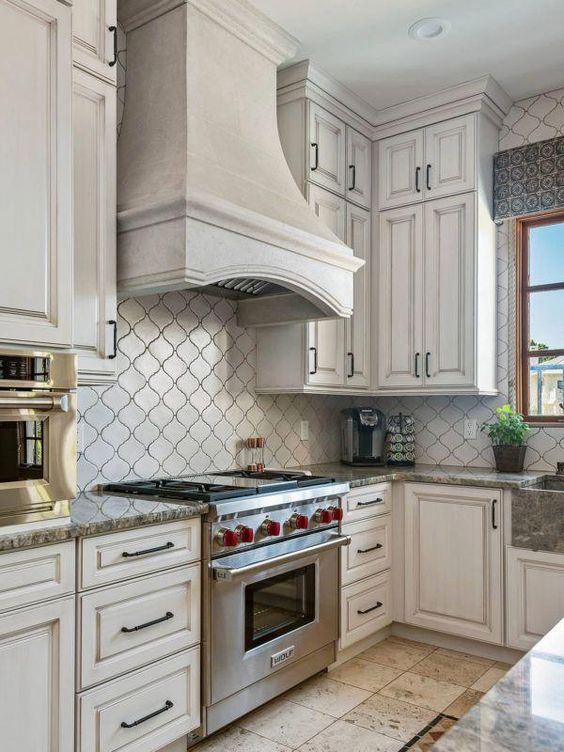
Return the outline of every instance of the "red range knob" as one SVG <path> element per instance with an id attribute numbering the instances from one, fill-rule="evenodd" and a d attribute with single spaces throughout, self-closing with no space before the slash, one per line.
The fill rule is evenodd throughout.
<path id="1" fill-rule="evenodd" d="M 264 536 L 276 536 L 280 535 L 281 529 L 281 524 L 276 521 L 267 519 L 263 523 L 261 527 L 261 531 Z"/>
<path id="2" fill-rule="evenodd" d="M 309 520 L 307 516 L 295 513 L 290 519 L 290 525 L 295 529 L 307 529 L 309 526 Z"/>
<path id="3" fill-rule="evenodd" d="M 219 545 L 223 547 L 233 547 L 238 545 L 239 541 L 239 536 L 237 532 L 233 530 L 223 528 L 218 531 L 216 535 L 216 539 Z"/>
<path id="4" fill-rule="evenodd" d="M 314 518 L 317 523 L 324 524 L 328 524 L 332 522 L 334 518 L 333 517 L 333 511 L 330 509 L 318 509 L 315 513 Z"/>
<path id="5" fill-rule="evenodd" d="M 241 542 L 246 543 L 252 543 L 254 539 L 254 532 L 252 528 L 245 526 L 241 525 L 237 527 L 237 533 Z"/>
<path id="6" fill-rule="evenodd" d="M 339 507 L 331 507 L 330 510 L 332 515 L 332 519 L 335 521 L 341 521 L 343 518 L 343 509 Z"/>

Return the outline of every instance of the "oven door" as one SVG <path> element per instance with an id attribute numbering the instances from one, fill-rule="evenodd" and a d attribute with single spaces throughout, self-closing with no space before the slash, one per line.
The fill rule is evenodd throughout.
<path id="1" fill-rule="evenodd" d="M 349 542 L 348 537 L 325 531 L 299 537 L 276 544 L 223 557 L 211 563 L 212 581 L 210 653 L 211 705 L 338 639 L 339 546 Z"/>

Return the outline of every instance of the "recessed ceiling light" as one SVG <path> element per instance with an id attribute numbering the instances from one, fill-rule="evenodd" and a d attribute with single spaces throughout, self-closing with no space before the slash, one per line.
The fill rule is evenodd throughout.
<path id="1" fill-rule="evenodd" d="M 417 21 L 409 28 L 408 33 L 410 37 L 416 40 L 434 40 L 445 36 L 450 31 L 451 25 L 449 21 L 438 18 L 425 18 Z"/>

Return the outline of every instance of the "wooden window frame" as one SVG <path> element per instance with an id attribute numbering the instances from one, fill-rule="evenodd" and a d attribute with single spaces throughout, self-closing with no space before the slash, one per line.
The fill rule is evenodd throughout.
<path id="1" fill-rule="evenodd" d="M 528 297 L 529 293 L 564 289 L 564 282 L 536 285 L 528 285 L 529 257 L 529 228 L 538 227 L 564 222 L 564 209 L 516 218 L 516 327 L 517 331 L 516 342 L 516 399 L 518 411 L 522 413 L 528 423 L 540 425 L 557 425 L 564 426 L 564 415 L 529 415 L 529 357 L 538 357 L 564 355 L 564 348 L 533 351 L 529 349 L 529 314 Z"/>

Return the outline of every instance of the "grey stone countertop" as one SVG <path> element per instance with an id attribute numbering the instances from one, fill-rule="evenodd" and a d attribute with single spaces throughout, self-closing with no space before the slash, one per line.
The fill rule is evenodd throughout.
<path id="1" fill-rule="evenodd" d="M 207 512 L 208 505 L 198 501 L 178 503 L 168 503 L 132 496 L 109 495 L 93 492 L 87 492 L 80 495 L 72 502 L 70 519 L 48 523 L 35 522 L 24 526 L 0 527 L 0 551 L 7 551 L 27 547 L 33 547 L 60 542 L 78 537 L 93 535 L 147 525 L 199 516 Z"/>
<path id="2" fill-rule="evenodd" d="M 487 751 L 512 752 L 562 752 L 564 748 L 564 620 L 562 620 L 493 687 L 488 693 L 441 738 L 432 747 L 433 752 L 483 752 Z"/>
<path id="3" fill-rule="evenodd" d="M 564 553 L 564 492 L 556 491 L 530 488 L 532 489 L 521 489 L 512 494 L 512 545 L 521 548 L 538 551 L 546 551 L 558 553 Z"/>
<path id="4" fill-rule="evenodd" d="M 402 481 L 423 482 L 514 489 L 533 486 L 547 473 L 532 472 L 514 473 L 498 473 L 494 468 L 467 467 L 440 465 L 417 464 L 412 467 L 387 466 L 379 467 L 365 467 L 349 466 L 337 462 L 303 466 L 294 469 L 312 472 L 312 474 L 323 475 L 350 482 L 351 487 L 358 487 L 388 481 Z"/>

